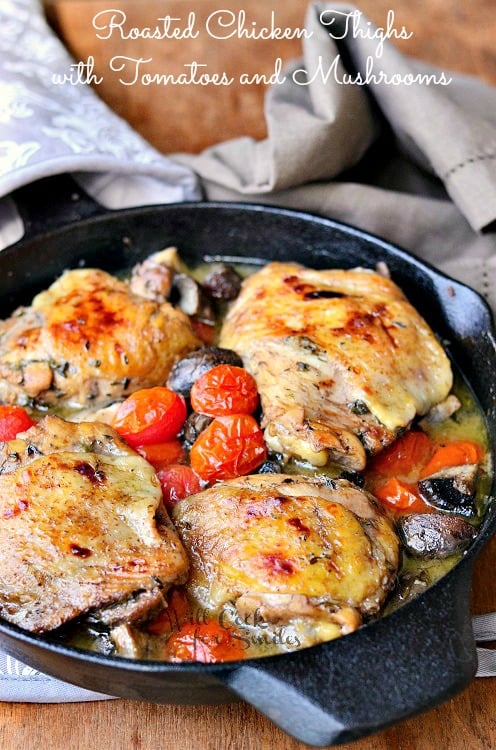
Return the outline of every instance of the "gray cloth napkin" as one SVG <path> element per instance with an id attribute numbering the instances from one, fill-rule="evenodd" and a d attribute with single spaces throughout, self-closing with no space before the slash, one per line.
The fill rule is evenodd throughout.
<path id="1" fill-rule="evenodd" d="M 268 138 L 262 142 L 241 138 L 213 146 L 199 156 L 181 154 L 177 158 L 200 174 L 208 199 L 251 200 L 312 211 L 359 226 L 404 247 L 479 290 L 496 309 L 496 235 L 487 231 L 496 218 L 496 89 L 470 77 L 445 73 L 450 85 L 407 84 L 408 77 L 442 73 L 401 54 L 391 43 L 363 37 L 370 31 L 367 19 L 349 6 L 315 3 L 309 7 L 305 27 L 314 33 L 304 46 L 304 59 L 289 66 L 284 83 L 274 86 L 268 93 L 265 106 Z M 366 79 L 368 65 L 377 78 L 366 85 L 347 85 L 342 82 L 346 65 L 350 75 Z M 404 81 L 398 86 L 390 81 L 396 74 Z M 324 74 L 330 69 L 337 71 L 324 82 Z M 348 16 L 355 13 L 355 30 Z M 307 86 L 302 69 L 309 71 Z M 388 82 L 378 81 L 382 73 Z"/>
<path id="2" fill-rule="evenodd" d="M 0 98 L 12 91 L 9 120 L 15 126 L 5 135 L 0 121 L 0 155 L 6 154 L 6 170 L 0 176 L 0 194 L 36 178 L 62 171 L 88 172 L 86 187 L 111 185 L 107 205 L 119 205 L 119 201 L 150 202 L 150 179 L 160 177 L 163 186 L 179 186 L 185 200 L 196 197 L 191 169 L 199 175 L 207 198 L 263 202 L 317 212 L 376 233 L 404 247 L 479 290 L 496 310 L 496 237 L 490 226 L 496 219 L 496 90 L 470 77 L 454 76 L 449 85 L 430 85 L 412 80 L 421 75 L 441 77 L 441 73 L 402 55 L 390 44 L 371 37 L 367 19 L 348 6 L 315 4 L 309 7 L 306 26 L 313 36 L 305 42 L 304 59 L 287 67 L 285 82 L 274 86 L 266 97 L 267 139 L 259 143 L 244 137 L 212 147 L 199 156 L 175 155 L 176 164 L 158 155 L 98 101 L 90 90 L 68 87 L 62 109 L 51 104 L 44 88 L 48 74 L 59 65 L 67 71 L 67 60 L 62 61 L 63 50 L 35 11 L 36 0 L 3 0 L 0 15 L 0 41 L 9 58 L 0 63 Z M 107 697 L 61 683 L 0 654 L 0 700 L 43 702 L 93 700 Z M 474 617 L 474 633 L 478 642 L 496 638 L 496 613 Z M 110 122 L 118 135 L 105 138 L 105 123 L 98 127 L 99 137 L 91 139 L 84 124 L 90 104 L 98 124 Z M 479 648 L 479 676 L 496 676 L 495 651 Z M 15 225 L 8 203 L 0 207 L 0 229 Z M 365 79 L 368 73 L 388 81 L 371 80 L 365 85 L 343 83 L 345 74 Z M 30 38 L 47 50 L 33 59 L 29 51 Z M 125 176 L 138 171 L 142 177 L 130 187 Z M 116 173 L 121 193 L 115 198 Z M 392 82 L 394 76 L 401 76 L 401 85 Z M 188 169 L 178 172 L 177 161 Z M 36 121 L 31 113 L 36 103 Z"/>
<path id="3" fill-rule="evenodd" d="M 8 195 L 12 190 L 41 178 L 70 171 L 89 193 L 109 208 L 199 199 L 200 195 L 197 180 L 193 172 L 156 151 L 123 120 L 110 110 L 88 85 L 53 84 L 52 76 L 68 74 L 73 61 L 63 45 L 46 23 L 39 0 L 0 0 L 0 198 Z M 22 227 L 10 201 L 0 201 L 0 247 L 10 244 L 22 235 Z"/>

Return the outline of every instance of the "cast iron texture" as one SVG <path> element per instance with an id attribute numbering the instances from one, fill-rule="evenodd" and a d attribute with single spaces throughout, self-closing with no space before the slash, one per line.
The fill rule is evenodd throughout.
<path id="1" fill-rule="evenodd" d="M 180 664 L 139 661 L 99 655 L 57 644 L 46 637 L 31 635 L 5 622 L 0 622 L 1 646 L 16 658 L 56 677 L 102 693 L 163 703 L 215 703 L 244 698 L 299 741 L 325 747 L 364 736 L 452 697 L 471 680 L 477 665 L 469 612 L 469 594 L 474 557 L 496 528 L 495 488 L 493 483 L 488 511 L 479 534 L 461 562 L 433 587 L 398 611 L 343 638 L 292 654 L 222 665 Z M 316 268 L 365 266 L 374 268 L 379 259 L 387 263 L 394 279 L 446 343 L 447 349 L 472 387 L 484 411 L 492 444 L 496 444 L 496 347 L 490 312 L 478 294 L 387 242 L 349 226 L 315 216 L 282 209 L 234 203 L 207 203 L 170 205 L 106 212 L 76 195 L 60 180 L 45 180 L 18 193 L 30 236 L 0 254 L 0 316 L 6 316 L 17 304 L 28 303 L 36 291 L 49 285 L 63 269 L 85 265 L 113 270 L 127 268 L 150 253 L 175 244 L 187 262 L 196 263 L 206 257 L 243 257 L 259 264 L 267 260 L 294 260 Z M 51 230 L 44 226 L 45 215 L 51 215 Z"/>

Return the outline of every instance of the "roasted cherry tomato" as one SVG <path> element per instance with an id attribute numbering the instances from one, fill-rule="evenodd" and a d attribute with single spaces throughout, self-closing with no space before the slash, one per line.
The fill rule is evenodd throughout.
<path id="1" fill-rule="evenodd" d="M 255 419 L 251 416 L 242 414 L 216 417 L 211 423 L 200 435 L 194 443 L 190 452 L 191 466 L 202 479 L 208 481 L 233 478 L 251 473 L 261 465 L 266 458 L 267 452 L 262 431 Z"/>
<path id="2" fill-rule="evenodd" d="M 243 368 L 227 364 L 221 364 L 206 372 L 196 380 L 191 391 L 191 405 L 196 412 L 215 417 L 236 414 L 252 414 L 258 406 L 258 392 L 256 383 L 253 377 Z"/>
<path id="3" fill-rule="evenodd" d="M 22 407 L 18 406 L 0 405 L 0 442 L 3 442 L 14 439 L 18 434 L 27 430 L 35 424 L 26 411 Z"/>
<path id="4" fill-rule="evenodd" d="M 180 464 L 171 464 L 171 465 L 159 470 L 157 476 L 161 485 L 165 505 L 169 510 L 180 500 L 198 492 L 202 489 L 201 481 L 197 474 L 188 466 Z"/>
<path id="5" fill-rule="evenodd" d="M 184 399 L 178 394 L 165 387 L 154 387 L 152 388 L 139 390 L 127 398 L 119 407 L 113 425 L 122 437 L 133 447 L 162 443 L 168 441 L 177 435 L 186 419 L 187 411 Z"/>
<path id="6" fill-rule="evenodd" d="M 385 507 L 396 512 L 419 513 L 427 513 L 432 510 L 419 496 L 416 489 L 416 485 L 410 485 L 401 481 L 396 478 L 391 478 L 384 484 L 377 486 L 374 491 L 375 495 Z"/>
<path id="7" fill-rule="evenodd" d="M 217 621 L 212 620 L 205 623 L 187 622 L 177 631 L 172 633 L 165 646 L 165 659 L 175 662 L 188 661 L 196 661 L 206 663 L 222 662 L 243 659 L 246 642 L 235 638 L 229 629 L 220 625 Z"/>
<path id="8" fill-rule="evenodd" d="M 136 447 L 136 450 L 157 470 L 161 469 L 173 463 L 179 463 L 186 458 L 185 450 L 180 440 L 174 439 L 164 443 L 148 445 L 141 445 Z"/>
<path id="9" fill-rule="evenodd" d="M 193 330 L 200 340 L 205 344 L 209 346 L 213 344 L 215 340 L 217 332 L 215 326 L 204 322 L 196 320 L 192 317 L 191 324 Z"/>
<path id="10" fill-rule="evenodd" d="M 146 625 L 146 631 L 152 635 L 161 636 L 166 635 L 179 630 L 186 621 L 192 621 L 193 615 L 190 604 L 185 591 L 183 587 L 174 587 L 167 593 L 167 607 L 163 609 L 150 621 Z"/>
<path id="11" fill-rule="evenodd" d="M 453 466 L 459 466 L 467 464 L 476 464 L 480 461 L 481 455 L 481 450 L 476 444 L 469 441 L 454 441 L 442 445 L 438 447 L 429 462 L 426 464 L 421 473 L 420 478 L 425 478 L 445 468 Z"/>
<path id="12" fill-rule="evenodd" d="M 400 438 L 372 460 L 370 466 L 371 470 L 385 476 L 393 476 L 408 479 L 416 479 L 420 470 L 429 460 L 435 448 L 434 443 L 423 431 L 410 431 L 404 436 Z"/>

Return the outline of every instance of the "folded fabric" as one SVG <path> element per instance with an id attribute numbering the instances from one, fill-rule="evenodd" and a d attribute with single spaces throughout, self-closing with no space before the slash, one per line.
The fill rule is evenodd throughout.
<path id="1" fill-rule="evenodd" d="M 2 0 L 0 9 L 0 199 L 13 190 L 40 178 L 67 172 L 79 174 L 85 188 L 105 205 L 112 208 L 136 205 L 192 200 L 200 198 L 197 181 L 191 169 L 177 164 L 154 149 L 122 119 L 109 109 L 88 85 L 54 84 L 53 76 L 67 74 L 73 61 L 63 45 L 46 23 L 40 0 Z M 21 237 L 22 228 L 10 203 L 0 201 L 0 248 Z"/>
<path id="2" fill-rule="evenodd" d="M 50 703 L 92 701 L 108 699 L 112 697 L 81 688 L 56 679 L 42 673 L 35 669 L 24 664 L 10 656 L 0 652 L 0 701 L 11 702 Z"/>
<path id="3" fill-rule="evenodd" d="M 473 623 L 474 637 L 478 643 L 482 643 L 490 641 L 496 641 L 496 612 L 473 616 Z M 477 677 L 492 677 L 496 676 L 496 650 L 478 647 L 477 651 L 478 657 L 478 664 Z"/>
<path id="4" fill-rule="evenodd" d="M 387 238 L 480 290 L 496 309 L 496 291 L 492 282 L 496 269 L 496 237 L 493 224 L 496 219 L 496 89 L 473 78 L 440 71 L 401 54 L 390 42 L 374 35 L 370 23 L 355 7 L 314 3 L 309 8 L 305 26 L 313 35 L 305 41 L 304 59 L 288 66 L 284 82 L 273 87 L 266 97 L 267 140 L 256 142 L 245 137 L 216 145 L 197 156 L 181 154 L 174 157 L 200 174 L 207 198 L 263 202 L 315 212 L 352 224 Z"/>

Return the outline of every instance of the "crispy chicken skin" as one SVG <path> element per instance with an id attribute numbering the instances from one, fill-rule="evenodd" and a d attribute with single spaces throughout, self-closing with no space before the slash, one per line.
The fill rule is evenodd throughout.
<path id="1" fill-rule="evenodd" d="M 230 309 L 221 331 L 220 346 L 235 349 L 257 381 L 264 415 L 265 438 L 270 448 L 288 458 L 295 456 L 307 460 L 315 466 L 324 466 L 330 459 L 352 470 L 364 470 L 367 453 L 375 454 L 394 440 L 400 430 L 409 426 L 415 416 L 426 414 L 432 406 L 444 400 L 452 387 L 452 373 L 449 360 L 427 324 L 390 279 L 365 269 L 314 271 L 293 263 L 271 263 L 244 281 L 241 293 Z"/>
<path id="2" fill-rule="evenodd" d="M 166 302 L 135 294 L 127 284 L 100 270 L 82 269 L 65 272 L 49 289 L 35 297 L 30 307 L 20 308 L 7 320 L 0 322 L 0 402 L 24 405 L 34 400 L 36 404 L 45 406 L 96 407 L 125 396 L 140 388 L 163 384 L 176 360 L 198 347 L 199 342 L 186 315 Z M 139 280 L 139 267 L 133 278 Z"/>
<path id="3" fill-rule="evenodd" d="M 173 519 L 190 557 L 191 569 L 188 585 L 191 594 L 202 606 L 217 610 L 233 600 L 239 613 L 257 612 L 269 622 L 287 622 L 308 618 L 329 623 L 323 640 L 354 630 L 361 624 L 361 616 L 378 611 L 394 581 L 399 561 L 398 539 L 390 523 L 378 509 L 372 497 L 348 481 L 283 475 L 253 475 L 223 482 L 178 502 L 173 511 Z"/>
<path id="4" fill-rule="evenodd" d="M 74 617 L 100 609 L 100 618 L 111 623 L 141 619 L 164 603 L 162 594 L 171 584 L 184 582 L 188 569 L 187 555 L 163 507 L 160 486 L 151 466 L 123 442 L 111 427 L 97 423 L 73 424 L 49 415 L 31 429 L 0 447 L 0 616 L 30 631 L 43 632 L 56 628 Z"/>

